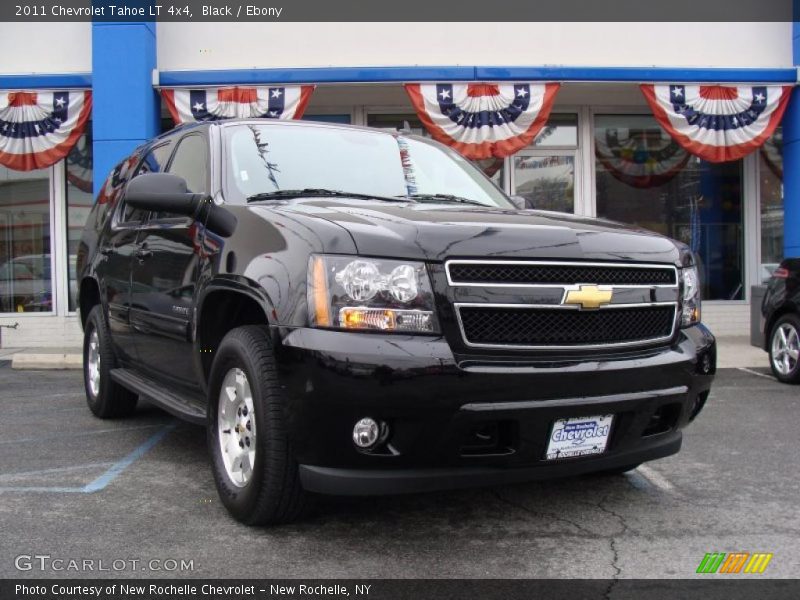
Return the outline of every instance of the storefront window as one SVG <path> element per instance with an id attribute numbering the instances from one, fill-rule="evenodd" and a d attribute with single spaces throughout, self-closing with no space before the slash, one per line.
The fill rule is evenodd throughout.
<path id="1" fill-rule="evenodd" d="M 767 280 L 783 258 L 783 221 L 784 217 L 783 200 L 783 186 L 782 131 L 780 127 L 774 134 L 759 150 L 758 156 L 759 166 L 760 213 L 761 219 L 761 253 L 759 278 L 762 282 Z"/>
<path id="2" fill-rule="evenodd" d="M 546 124 L 539 133 L 535 139 L 532 145 L 538 148 L 565 147 L 576 147 L 578 144 L 578 115 L 573 113 L 566 113 L 562 114 L 551 114 Z"/>
<path id="3" fill-rule="evenodd" d="M 689 245 L 699 259 L 704 298 L 714 300 L 740 300 L 744 298 L 744 276 L 742 182 L 742 161 L 713 164 L 689 155 L 676 144 L 650 115 L 595 115 L 596 188 L 598 216 L 643 227 L 682 241 Z"/>
<path id="4" fill-rule="evenodd" d="M 547 123 L 530 146 L 513 157 L 510 164 L 513 168 L 512 190 L 514 195 L 524 198 L 527 208 L 573 213 L 575 202 L 576 178 L 575 170 L 578 141 L 578 114 L 552 114 Z"/>
<path id="5" fill-rule="evenodd" d="M 531 208 L 572 213 L 574 209 L 575 179 L 575 155 L 550 155 L 548 156 L 517 156 L 513 158 L 515 185 L 515 195 L 525 198 L 527 208 Z"/>
<path id="6" fill-rule="evenodd" d="M 91 128 L 87 125 L 87 131 L 73 148 L 66 160 L 66 205 L 68 289 L 68 306 L 70 311 L 76 311 L 77 285 L 76 260 L 78 247 L 85 224 L 94 202 L 92 189 L 93 181 L 93 169 Z"/>
<path id="7" fill-rule="evenodd" d="M 24 172 L 11 170 L 0 165 L 0 312 L 48 312 L 53 310 L 50 226 L 50 192 L 49 169 Z"/>

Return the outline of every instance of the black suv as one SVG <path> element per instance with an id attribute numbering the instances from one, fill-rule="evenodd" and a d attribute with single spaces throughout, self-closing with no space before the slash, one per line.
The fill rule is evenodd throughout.
<path id="1" fill-rule="evenodd" d="M 593 472 L 621 472 L 680 450 L 682 428 L 696 417 L 707 399 L 716 364 L 714 336 L 700 323 L 699 283 L 691 252 L 683 245 L 656 234 L 608 222 L 532 210 L 521 210 L 473 165 L 451 149 L 422 137 L 339 125 L 253 120 L 198 124 L 176 129 L 146 144 L 114 169 L 93 208 L 79 249 L 80 313 L 85 333 L 84 370 L 88 407 L 101 419 L 132 414 L 139 395 L 190 422 L 206 425 L 214 475 L 223 503 L 237 519 L 252 524 L 287 521 L 300 514 L 310 494 L 372 495 L 515 482 Z"/>
<path id="2" fill-rule="evenodd" d="M 795 384 L 800 383 L 800 258 L 790 258 L 782 261 L 772 274 L 768 284 L 761 308 L 762 315 L 760 326 L 763 342 L 763 349 L 769 353 L 770 366 L 775 377 L 781 382 Z"/>

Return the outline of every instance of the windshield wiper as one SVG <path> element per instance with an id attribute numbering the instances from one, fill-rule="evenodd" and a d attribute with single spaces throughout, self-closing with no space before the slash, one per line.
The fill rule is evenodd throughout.
<path id="1" fill-rule="evenodd" d="M 487 205 L 475 200 L 449 194 L 432 194 L 414 193 L 403 197 L 408 198 L 421 202 L 429 201 L 432 202 L 444 202 L 468 204 L 486 207 Z"/>
<path id="2" fill-rule="evenodd" d="M 277 190 L 270 192 L 263 192 L 251 195 L 247 199 L 248 203 L 261 201 L 302 197 L 308 196 L 327 197 L 342 197 L 397 202 L 409 201 L 407 197 L 388 197 L 368 194 L 321 188 L 305 188 L 303 189 L 297 189 Z"/>

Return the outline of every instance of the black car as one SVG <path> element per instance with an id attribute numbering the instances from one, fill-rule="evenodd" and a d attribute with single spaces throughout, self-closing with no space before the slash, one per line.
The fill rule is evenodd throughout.
<path id="1" fill-rule="evenodd" d="M 770 365 L 774 376 L 780 381 L 793 384 L 800 383 L 800 303 L 800 258 L 784 259 L 773 272 L 768 284 L 762 305 L 761 332 L 763 336 L 764 350 L 769 353 Z"/>
<path id="2" fill-rule="evenodd" d="M 470 162 L 450 149 L 426 138 L 348 126 L 252 120 L 197 124 L 172 131 L 139 148 L 109 175 L 90 217 L 79 251 L 80 313 L 85 333 L 84 371 L 89 408 L 101 419 L 132 414 L 139 395 L 188 421 L 207 426 L 214 476 L 223 503 L 236 518 L 247 523 L 282 522 L 299 516 L 311 493 L 350 495 L 388 494 L 522 481 L 595 472 L 621 472 L 680 450 L 683 428 L 698 415 L 708 396 L 716 365 L 715 338 L 700 322 L 699 280 L 691 252 L 684 245 L 653 233 L 603 221 L 518 208 Z"/>

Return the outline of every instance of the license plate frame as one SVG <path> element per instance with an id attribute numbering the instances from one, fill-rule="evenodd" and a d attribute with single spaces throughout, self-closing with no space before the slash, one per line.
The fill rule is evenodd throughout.
<path id="1" fill-rule="evenodd" d="M 545 453 L 545 461 L 557 460 L 579 458 L 604 454 L 607 450 L 615 418 L 613 414 L 560 418 L 555 420 L 551 426 Z"/>

